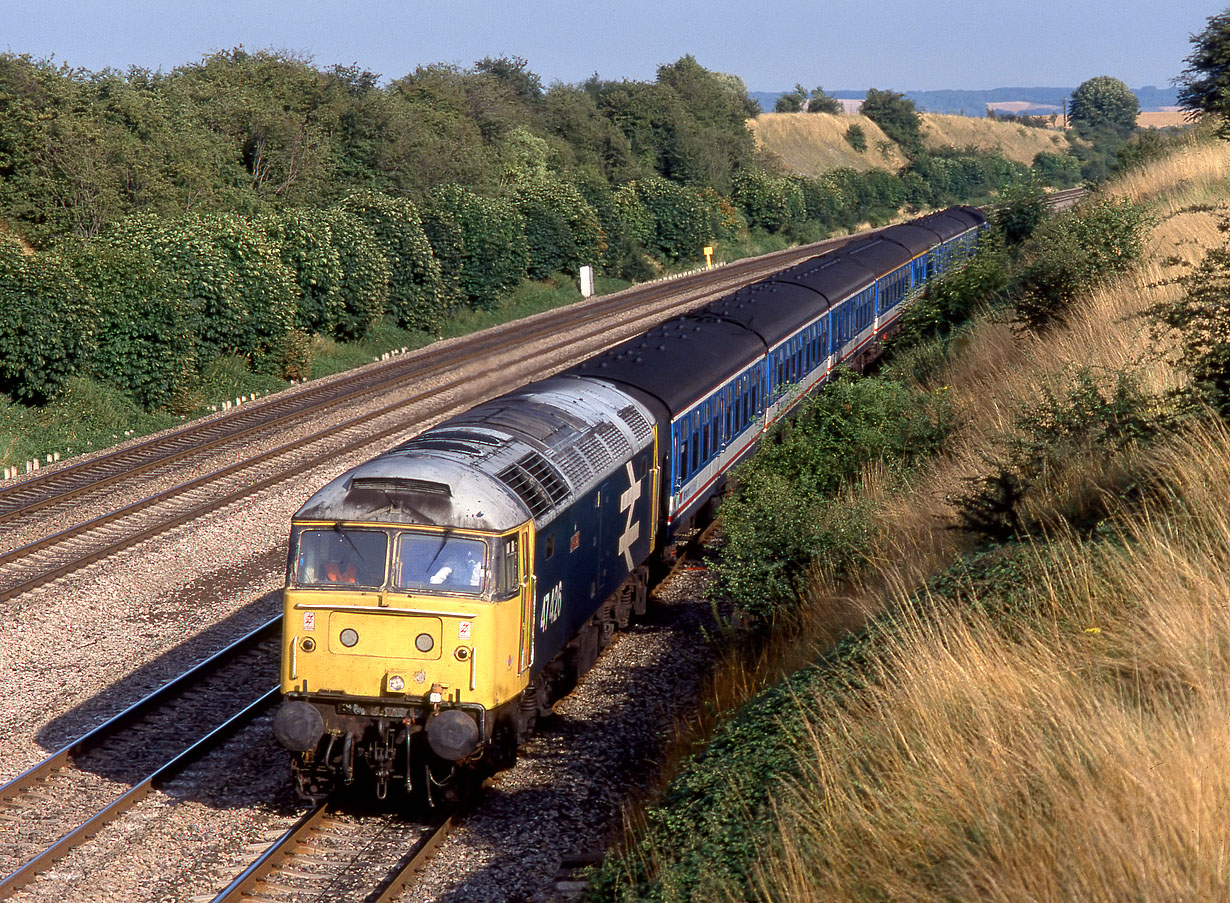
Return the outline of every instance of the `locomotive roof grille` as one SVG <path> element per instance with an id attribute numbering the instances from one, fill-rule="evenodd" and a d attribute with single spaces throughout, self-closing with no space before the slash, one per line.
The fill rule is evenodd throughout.
<path id="1" fill-rule="evenodd" d="M 530 452 L 498 473 L 497 478 L 511 489 L 527 506 L 536 519 L 568 498 L 569 490 L 561 475 L 537 452 Z"/>
<path id="2" fill-rule="evenodd" d="M 481 445 L 476 448 L 475 443 L 466 440 L 438 438 L 434 436 L 427 436 L 415 440 L 407 449 L 416 451 L 425 450 L 430 450 L 461 453 L 473 456 L 481 455 L 493 446 Z"/>
<path id="3" fill-rule="evenodd" d="M 632 430 L 634 435 L 639 442 L 647 441 L 652 436 L 652 427 L 642 413 L 635 406 L 629 405 L 618 411 L 618 415 Z"/>
<path id="4" fill-rule="evenodd" d="M 452 495 L 451 488 L 448 484 L 418 479 L 389 477 L 356 477 L 352 480 L 351 487 L 356 490 L 370 490 L 392 492 L 414 492 L 448 496 Z"/>

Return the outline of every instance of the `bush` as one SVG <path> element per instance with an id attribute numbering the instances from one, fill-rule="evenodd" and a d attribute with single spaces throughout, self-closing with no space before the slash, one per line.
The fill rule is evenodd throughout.
<path id="1" fill-rule="evenodd" d="M 333 334 L 344 320 L 346 306 L 342 291 L 345 275 L 338 249 L 334 244 L 332 231 L 335 218 L 326 210 L 299 207 L 288 209 L 261 217 L 257 222 L 279 249 L 280 260 L 293 272 L 299 291 L 295 320 L 296 329 L 314 333 Z"/>
<path id="2" fill-rule="evenodd" d="M 391 269 L 372 230 L 356 216 L 341 208 L 332 208 L 328 213 L 332 242 L 338 254 L 343 279 L 338 288 L 342 303 L 339 315 L 332 325 L 332 332 L 335 337 L 347 341 L 362 339 L 386 310 L 388 300 Z"/>
<path id="3" fill-rule="evenodd" d="M 1003 190 L 992 211 L 992 224 L 998 228 L 1009 245 L 1017 245 L 1027 239 L 1047 216 L 1049 211 L 1045 195 L 1032 179 L 1012 184 Z"/>
<path id="4" fill-rule="evenodd" d="M 698 259 L 703 249 L 714 239 L 714 225 L 711 221 L 709 209 L 695 190 L 654 176 L 631 183 L 636 196 L 648 214 L 653 224 L 651 246 L 665 258 L 672 261 Z"/>
<path id="5" fill-rule="evenodd" d="M 104 242 L 112 248 L 134 248 L 150 255 L 173 290 L 183 298 L 185 315 L 195 341 L 197 367 L 221 355 L 238 354 L 254 362 L 271 348 L 278 347 L 295 320 L 298 295 L 293 273 L 280 259 L 277 247 L 257 225 L 236 216 L 186 216 L 170 220 L 147 216 L 132 217 L 105 233 Z"/>
<path id="6" fill-rule="evenodd" d="M 1178 366 L 1187 372 L 1204 399 L 1225 417 L 1230 414 L 1230 315 L 1230 247 L 1224 246 L 1209 251 L 1196 269 L 1181 280 L 1183 295 L 1175 301 L 1159 303 L 1147 312 L 1156 336 L 1167 347 L 1178 347 Z"/>
<path id="7" fill-rule="evenodd" d="M 947 340 L 955 328 L 969 320 L 979 308 L 994 305 L 1004 297 L 1011 280 L 1011 269 L 1003 241 L 995 237 L 995 233 L 986 233 L 980 240 L 977 252 L 961 270 L 950 272 L 940 279 L 929 282 L 923 296 L 905 308 L 900 320 L 900 332 L 887 345 L 889 358 L 895 358 L 906 350 L 937 339 Z"/>
<path id="8" fill-rule="evenodd" d="M 492 309 L 527 273 L 528 257 L 524 217 L 506 201 L 482 197 L 460 186 L 448 185 L 434 189 L 424 216 L 425 230 L 439 261 L 457 267 L 453 272 L 457 289 L 473 308 Z"/>
<path id="9" fill-rule="evenodd" d="M 734 179 L 732 200 L 742 208 L 749 225 L 774 233 L 783 231 L 792 223 L 804 218 L 807 212 L 807 205 L 802 188 L 796 180 L 772 176 L 759 169 L 750 169 L 740 172 Z"/>
<path id="10" fill-rule="evenodd" d="M 395 198 L 370 190 L 361 190 L 349 194 L 341 205 L 342 209 L 358 218 L 370 229 L 390 268 L 387 310 L 397 324 L 405 328 L 434 332 L 438 330 L 448 310 L 440 268 L 423 228 L 418 209 L 407 199 Z"/>
<path id="11" fill-rule="evenodd" d="M 1046 152 L 1038 152 L 1034 159 L 1032 169 L 1042 183 L 1059 188 L 1068 188 L 1081 184 L 1081 161 L 1071 154 Z"/>
<path id="12" fill-rule="evenodd" d="M 575 273 L 580 266 L 596 264 L 603 256 L 605 244 L 597 212 L 575 187 L 551 175 L 523 180 L 515 189 L 514 204 L 524 218 L 528 256 L 527 273 L 533 279 L 544 279 L 557 272 Z"/>
<path id="13" fill-rule="evenodd" d="M 1081 205 L 1044 223 L 1023 247 L 1024 266 L 1021 277 L 1022 291 L 1015 303 L 1015 315 L 1018 322 L 1028 328 L 1040 329 L 1063 317 L 1074 298 L 1105 278 L 1123 270 L 1139 259 L 1142 252 L 1147 219 L 1144 209 L 1127 199 L 1101 198 Z"/>
<path id="14" fill-rule="evenodd" d="M 149 251 L 94 243 L 78 245 L 71 259 L 74 271 L 93 297 L 96 317 L 95 347 L 88 368 L 94 377 L 119 389 L 148 411 L 167 405 L 183 395 L 193 378 L 195 366 L 193 335 L 183 299 L 165 270 L 161 270 Z"/>
<path id="15" fill-rule="evenodd" d="M 849 126 L 844 135 L 846 142 L 857 152 L 862 153 L 867 150 L 867 142 L 865 130 L 858 124 L 856 123 Z"/>
<path id="16" fill-rule="evenodd" d="M 1107 517 L 1110 501 L 1136 491 L 1137 477 L 1122 462 L 1122 453 L 1172 430 L 1183 413 L 1183 406 L 1147 393 L 1132 372 L 1106 373 L 1082 366 L 1037 389 L 1036 400 L 1021 407 L 1000 443 L 1002 451 L 986 460 L 988 472 L 966 481 L 966 489 L 949 500 L 957 511 L 959 527 L 989 540 L 1000 541 L 1055 527 L 1060 522 L 1080 532 L 1089 533 Z"/>
<path id="17" fill-rule="evenodd" d="M 714 566 L 713 593 L 730 597 L 756 618 L 767 619 L 780 609 L 793 607 L 809 567 L 817 564 L 836 576 L 849 573 L 863 561 L 873 542 L 868 511 L 839 498 L 840 491 L 872 460 L 896 468 L 938 449 L 952 427 L 945 393 L 918 393 L 895 381 L 879 378 L 859 378 L 842 371 L 819 394 L 803 401 L 791 422 L 766 442 L 755 458 L 737 470 L 735 494 L 722 505 L 722 524 L 727 543 L 721 560 Z"/>
<path id="18" fill-rule="evenodd" d="M 0 390 L 23 402 L 40 404 L 57 395 L 87 356 L 93 340 L 91 324 L 96 315 L 87 292 L 61 257 L 53 253 L 42 253 L 28 257 L 16 243 L 0 238 Z"/>

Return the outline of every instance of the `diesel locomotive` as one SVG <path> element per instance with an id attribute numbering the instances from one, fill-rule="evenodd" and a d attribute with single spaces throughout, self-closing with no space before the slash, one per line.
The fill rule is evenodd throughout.
<path id="1" fill-rule="evenodd" d="M 646 607 L 648 563 L 674 541 L 720 493 L 731 469 L 802 396 L 820 386 L 838 365 L 864 363 L 929 281 L 965 264 L 987 223 L 980 210 L 960 206 L 889 228 L 753 284 L 592 357 L 557 376 L 524 386 L 450 419 L 333 480 L 309 498 L 292 519 L 281 663 L 282 705 L 273 721 L 276 738 L 290 751 L 297 790 L 305 798 L 319 799 L 341 784 L 370 783 L 378 798 L 395 788 L 432 801 L 465 774 L 508 767 L 534 725 L 595 661 L 616 630 Z"/>

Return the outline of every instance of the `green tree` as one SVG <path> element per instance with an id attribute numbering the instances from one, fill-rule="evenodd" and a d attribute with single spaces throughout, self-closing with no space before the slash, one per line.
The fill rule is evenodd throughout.
<path id="1" fill-rule="evenodd" d="M 876 123 L 890 139 L 896 142 L 909 157 L 915 157 L 922 152 L 921 118 L 913 102 L 903 94 L 886 90 L 870 89 L 865 96 L 860 112 Z"/>
<path id="2" fill-rule="evenodd" d="M 1185 61 L 1189 64 L 1179 79 L 1178 102 L 1191 119 L 1205 113 L 1215 116 L 1220 120 L 1219 133 L 1223 138 L 1230 137 L 1230 8 L 1209 18 L 1205 30 L 1191 37 L 1193 52 Z"/>
<path id="3" fill-rule="evenodd" d="M 817 86 L 811 93 L 805 110 L 810 113 L 820 113 L 839 114 L 843 112 L 844 108 L 840 100 L 826 93 L 821 86 Z"/>
<path id="4" fill-rule="evenodd" d="M 777 100 L 774 107 L 774 112 L 781 113 L 793 113 L 802 112 L 808 100 L 808 91 L 801 83 L 796 85 L 794 89 L 781 95 Z"/>
<path id="5" fill-rule="evenodd" d="M 1140 102 L 1124 82 L 1110 76 L 1097 76 L 1082 83 L 1072 94 L 1069 110 L 1069 121 L 1078 132 L 1089 134 L 1104 129 L 1109 129 L 1124 136 L 1134 130 Z"/>

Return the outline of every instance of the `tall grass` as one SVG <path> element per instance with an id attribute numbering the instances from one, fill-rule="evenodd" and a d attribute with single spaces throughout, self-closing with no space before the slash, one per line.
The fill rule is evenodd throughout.
<path id="1" fill-rule="evenodd" d="M 1158 455 L 1152 475 L 1163 496 L 1148 512 L 1123 519 L 1119 541 L 1096 544 L 1061 542 L 1033 559 L 1035 581 L 1025 587 L 1033 630 L 1009 634 L 968 597 L 938 617 L 901 614 L 868 671 L 869 685 L 839 701 L 818 696 L 809 715 L 801 778 L 780 800 L 778 841 L 758 865 L 757 892 L 764 900 L 1042 901 L 1205 900 L 1230 899 L 1230 513 L 1222 490 L 1230 483 L 1230 436 L 1210 425 L 1176 442 Z"/>

